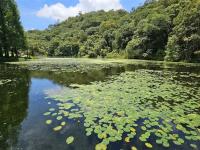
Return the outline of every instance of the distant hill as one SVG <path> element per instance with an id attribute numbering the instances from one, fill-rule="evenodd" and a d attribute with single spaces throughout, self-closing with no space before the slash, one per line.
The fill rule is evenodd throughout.
<path id="1" fill-rule="evenodd" d="M 70 18 L 64 22 L 54 25 L 49 26 L 47 30 L 41 31 L 36 30 L 27 32 L 28 44 L 31 54 L 36 55 L 60 56 L 75 57 L 93 57 L 91 58 L 100 57 L 148 59 L 174 61 L 200 61 L 200 0 L 147 0 L 144 5 L 129 12 L 122 10 L 105 12 L 105 11 L 92 12 L 85 14 L 79 14 L 79 16 Z"/>

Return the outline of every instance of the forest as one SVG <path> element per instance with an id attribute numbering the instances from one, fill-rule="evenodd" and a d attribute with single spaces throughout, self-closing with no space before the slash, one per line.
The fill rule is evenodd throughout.
<path id="1" fill-rule="evenodd" d="M 123 10 L 104 12 L 106 11 L 101 11 L 84 14 L 79 13 L 79 16 L 71 18 L 59 24 L 49 26 L 45 31 L 30 31 L 27 33 L 29 50 L 30 48 L 32 55 L 40 54 L 50 56 L 86 57 L 93 58 L 100 57 L 117 58 L 141 59 L 175 61 L 198 61 L 200 58 L 200 0 L 153 0 L 147 0 L 144 5 L 131 11 L 130 13 Z"/>
<path id="2" fill-rule="evenodd" d="M 176 61 L 195 62 L 200 61 L 200 0 L 147 0 L 144 5 L 137 8 L 133 8 L 131 12 L 120 10 L 116 11 L 112 10 L 107 12 L 103 11 L 92 12 L 84 14 L 80 13 L 78 16 L 69 18 L 66 21 L 49 26 L 46 30 L 31 30 L 24 33 L 19 20 L 19 15 L 14 0 L 3 0 L 1 6 L 0 33 L 1 37 L 0 42 L 0 56 L 18 55 L 17 51 L 24 53 L 22 50 L 27 50 L 28 54 L 34 56 L 41 55 L 51 57 L 80 57 L 95 58 L 99 57 L 104 58 L 117 58 L 140 59 L 155 60 Z"/>

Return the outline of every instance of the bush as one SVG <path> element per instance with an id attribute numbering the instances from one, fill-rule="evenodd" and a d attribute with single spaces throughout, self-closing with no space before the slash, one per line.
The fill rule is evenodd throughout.
<path id="1" fill-rule="evenodd" d="M 109 53 L 106 55 L 106 58 L 117 58 L 124 59 L 128 58 L 128 56 L 126 52 L 127 51 L 114 52 L 116 51 Z"/>

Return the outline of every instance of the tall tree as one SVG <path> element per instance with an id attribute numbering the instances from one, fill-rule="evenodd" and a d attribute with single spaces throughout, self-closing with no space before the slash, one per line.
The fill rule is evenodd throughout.
<path id="1" fill-rule="evenodd" d="M 12 57 L 13 56 L 14 58 L 14 56 L 18 57 L 18 51 L 21 49 L 25 48 L 26 42 L 24 34 L 24 31 L 20 21 L 20 17 L 19 14 L 15 0 L 1 0 L 0 3 L 0 45 L 0 57 L 4 56 L 3 55 L 3 51 L 5 57 L 9 57 L 10 52 Z"/>
<path id="2" fill-rule="evenodd" d="M 0 36 L 1 34 L 0 39 L 0 41 L 1 45 L 0 43 L 1 49 L 0 47 L 1 53 L 2 56 L 3 54 L 3 50 L 5 54 L 4 53 L 5 57 L 8 57 L 8 51 L 7 53 L 8 47 L 7 33 L 6 20 L 6 16 L 7 4 L 8 4 L 7 0 L 1 0 L 0 3 Z"/>

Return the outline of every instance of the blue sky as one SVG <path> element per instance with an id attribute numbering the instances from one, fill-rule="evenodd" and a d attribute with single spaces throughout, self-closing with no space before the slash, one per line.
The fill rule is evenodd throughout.
<path id="1" fill-rule="evenodd" d="M 53 24 L 58 21 L 62 21 L 68 18 L 69 17 L 77 15 L 78 12 L 88 12 L 97 10 L 102 9 L 108 10 L 113 9 L 118 9 L 122 8 L 127 10 L 130 11 L 132 7 L 136 7 L 143 4 L 145 0 L 36 0 L 32 1 L 28 0 L 16 0 L 21 17 L 21 20 L 25 30 L 38 29 L 44 29 L 48 27 L 48 25 Z"/>

